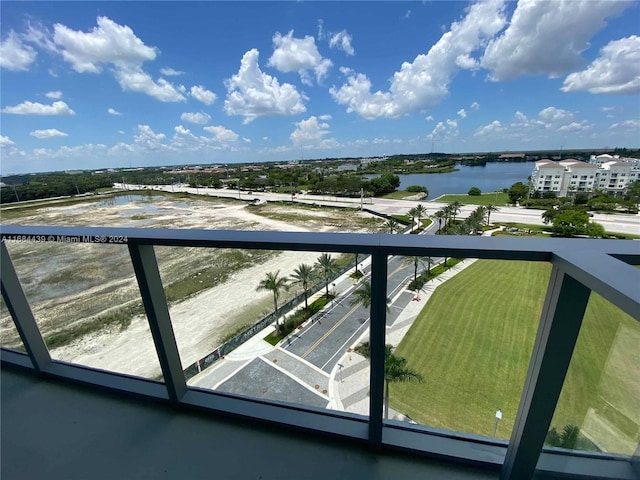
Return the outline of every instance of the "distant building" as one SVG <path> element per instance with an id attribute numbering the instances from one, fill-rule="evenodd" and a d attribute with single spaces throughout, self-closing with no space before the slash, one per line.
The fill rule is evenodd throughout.
<path id="1" fill-rule="evenodd" d="M 596 157 L 592 156 L 589 163 L 574 159 L 569 159 L 558 161 L 547 159 L 536 161 L 531 177 L 531 192 L 553 192 L 560 197 L 579 192 L 587 192 L 592 193 L 598 190 L 604 191 L 609 194 L 619 196 L 623 194 L 629 184 L 634 181 L 640 179 L 640 159 L 624 159 L 613 157 L 609 155 L 601 155 Z"/>

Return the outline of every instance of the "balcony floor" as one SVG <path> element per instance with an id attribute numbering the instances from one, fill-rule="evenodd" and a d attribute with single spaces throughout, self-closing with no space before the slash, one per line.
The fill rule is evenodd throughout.
<path id="1" fill-rule="evenodd" d="M 239 479 L 389 479 L 399 480 L 416 478 L 474 480 L 499 479 L 499 473 L 397 453 L 375 454 L 356 444 L 273 428 L 192 412 L 176 411 L 166 406 L 148 403 L 52 380 L 47 381 L 12 369 L 3 368 L 1 374 L 1 465 L 0 476 L 3 480 L 24 479 L 157 479 L 161 478 L 192 479 L 204 478 Z"/>

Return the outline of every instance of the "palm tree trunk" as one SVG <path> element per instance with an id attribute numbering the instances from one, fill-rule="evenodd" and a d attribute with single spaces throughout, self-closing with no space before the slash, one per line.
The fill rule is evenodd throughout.
<path id="1" fill-rule="evenodd" d="M 417 258 L 414 258 L 414 283 L 417 279 L 417 274 L 418 262 Z"/>
<path id="2" fill-rule="evenodd" d="M 389 382 L 385 380 L 385 400 L 384 398 L 385 406 L 385 412 L 384 419 L 388 419 L 389 417 Z"/>
<path id="3" fill-rule="evenodd" d="M 274 291 L 274 313 L 276 321 L 276 329 L 279 334 L 282 331 L 281 326 L 279 321 L 278 310 L 278 306 L 276 296 Z"/>

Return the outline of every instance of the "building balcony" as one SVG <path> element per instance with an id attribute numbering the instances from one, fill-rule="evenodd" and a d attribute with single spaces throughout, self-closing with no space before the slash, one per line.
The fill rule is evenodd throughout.
<path id="1" fill-rule="evenodd" d="M 2 348 L 2 478 L 212 478 L 427 478 L 494 479 L 567 478 L 638 479 L 638 427 L 633 405 L 637 405 L 638 359 L 626 357 L 628 343 L 633 341 L 640 314 L 640 245 L 636 241 L 359 234 L 339 234 L 17 226 L 1 226 L 1 285 L 3 298 L 25 350 Z M 163 247 L 351 253 L 369 256 L 371 292 L 368 325 L 369 358 L 367 382 L 360 403 L 366 405 L 366 414 L 330 406 L 325 408 L 299 401 L 265 399 L 196 385 L 186 379 L 176 321 L 170 314 L 157 253 Z M 436 425 L 385 417 L 385 345 L 394 333 L 387 321 L 395 314 L 387 311 L 389 261 L 393 256 L 501 260 L 551 265 L 538 323 L 533 330 L 528 364 L 510 431 L 504 440 L 495 434 L 501 416 L 496 412 L 494 431 L 482 434 L 448 427 L 447 419 L 435 418 Z M 159 379 L 61 361 L 51 355 L 20 278 L 17 259 L 12 257 L 11 242 L 27 243 L 35 249 L 51 243 L 90 243 L 96 248 L 123 248 L 129 256 L 161 374 Z M 583 324 L 592 291 L 636 322 L 619 328 L 603 360 L 607 371 L 599 378 L 604 392 L 621 379 L 630 378 L 631 387 L 616 388 L 624 398 L 607 398 L 607 414 L 589 411 L 584 423 L 591 422 L 589 432 L 606 432 L 587 439 L 601 451 L 545 447 L 554 416 L 563 408 L 563 387 L 582 336 Z M 483 393 L 479 387 L 476 399 L 450 397 L 449 403 L 479 402 Z M 451 356 L 464 339 L 451 338 L 449 348 Z M 20 265 L 28 265 L 29 255 L 21 256 Z M 508 297 L 528 292 L 500 292 Z M 340 388 L 341 380 L 335 376 L 333 388 Z"/>

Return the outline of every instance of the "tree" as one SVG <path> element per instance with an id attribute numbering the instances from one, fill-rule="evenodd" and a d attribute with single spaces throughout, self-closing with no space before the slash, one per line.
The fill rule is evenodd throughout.
<path id="1" fill-rule="evenodd" d="M 265 278 L 258 284 L 257 291 L 264 290 L 268 290 L 272 292 L 274 304 L 274 312 L 276 319 L 276 326 L 278 333 L 283 329 L 279 322 L 278 309 L 278 301 L 281 289 L 288 290 L 289 286 L 287 277 L 279 277 L 279 270 L 275 272 L 267 272 Z"/>
<path id="2" fill-rule="evenodd" d="M 516 203 L 527 197 L 529 192 L 529 186 L 521 182 L 516 182 L 509 188 L 508 192 L 509 198 L 511 203 Z"/>
<path id="3" fill-rule="evenodd" d="M 491 212 L 495 212 L 499 211 L 499 208 L 496 206 L 492 204 L 490 204 L 485 206 L 485 211 L 487 215 L 487 225 L 491 224 L 490 223 L 490 218 Z"/>
<path id="4" fill-rule="evenodd" d="M 415 208 L 416 212 L 416 215 L 419 226 L 419 228 L 422 228 L 421 219 L 427 215 L 427 210 L 422 204 L 418 204 Z"/>
<path id="5" fill-rule="evenodd" d="M 338 267 L 336 262 L 331 255 L 327 253 L 322 253 L 316 261 L 316 266 L 321 273 L 325 283 L 326 294 L 326 298 L 329 298 L 329 292 L 328 285 L 332 275 L 336 273 Z"/>
<path id="6" fill-rule="evenodd" d="M 401 383 L 414 382 L 418 383 L 423 381 L 423 377 L 418 373 L 406 367 L 407 360 L 405 358 L 394 355 L 393 352 L 394 347 L 388 343 L 385 347 L 385 365 L 384 369 L 385 385 L 385 395 L 384 399 L 385 409 L 385 419 L 388 419 L 389 407 L 389 387 L 391 383 Z"/>
<path id="7" fill-rule="evenodd" d="M 418 215 L 418 213 L 416 207 L 412 207 L 407 213 L 407 214 L 411 219 L 411 232 L 413 232 L 415 223 L 415 219 Z"/>
<path id="8" fill-rule="evenodd" d="M 394 218 L 391 218 L 387 219 L 383 226 L 384 230 L 387 231 L 387 230 L 392 234 L 398 231 L 399 231 L 400 227 L 398 220 Z"/>
<path id="9" fill-rule="evenodd" d="M 481 196 L 482 193 L 480 188 L 476 187 L 471 187 L 468 192 L 468 195 L 471 196 Z"/>
<path id="10" fill-rule="evenodd" d="M 565 237 L 569 237 L 579 235 L 586 235 L 592 237 L 601 237 L 605 235 L 604 229 L 601 225 L 594 222 L 590 222 L 587 212 L 573 209 L 566 209 L 556 214 L 553 219 L 553 226 L 552 231 L 557 235 Z"/>
<path id="11" fill-rule="evenodd" d="M 455 222 L 456 216 L 459 212 L 460 214 L 462 204 L 458 201 L 457 200 L 453 202 L 452 202 L 445 207 L 449 209 L 449 213 L 453 221 L 454 222 Z"/>
<path id="12" fill-rule="evenodd" d="M 301 285 L 303 289 L 305 302 L 305 310 L 308 310 L 308 293 L 309 285 L 316 277 L 316 272 L 313 266 L 303 263 L 298 266 L 293 272 L 291 276 L 294 284 Z"/>
<path id="13" fill-rule="evenodd" d="M 439 209 L 441 210 L 436 211 L 434 215 L 434 216 L 438 221 L 438 230 L 440 230 L 442 226 L 442 221 L 447 218 L 447 215 L 444 209 Z"/>

